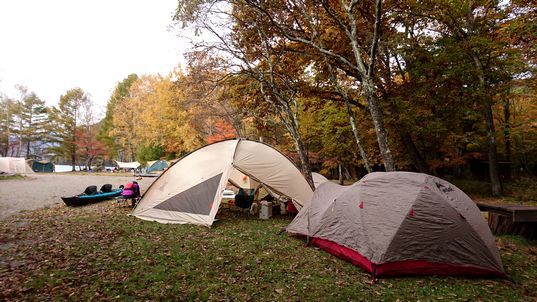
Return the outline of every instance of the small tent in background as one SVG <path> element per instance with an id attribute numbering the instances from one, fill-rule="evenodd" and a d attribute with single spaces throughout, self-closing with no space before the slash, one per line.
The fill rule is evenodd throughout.
<path id="1" fill-rule="evenodd" d="M 434 274 L 439 275 L 504 276 L 504 271 L 501 259 L 492 234 L 487 224 L 476 205 L 464 192 L 446 181 L 426 174 L 406 172 L 378 172 L 368 174 L 358 182 L 350 186 L 341 186 L 331 182 L 322 183 L 314 194 L 311 201 L 297 216 L 287 228 L 288 233 L 308 236 L 311 243 L 362 268 L 375 276 L 416 275 Z"/>
<path id="2" fill-rule="evenodd" d="M 31 167 L 27 164 L 25 159 L 23 158 L 9 157 L 3 157 L 1 158 L 0 159 L 0 172 L 18 174 L 34 174 L 34 173 Z"/>
<path id="3" fill-rule="evenodd" d="M 52 162 L 48 161 L 28 160 L 27 161 L 28 165 L 31 166 L 31 167 L 34 172 L 43 173 L 50 173 L 54 172 L 54 165 Z"/>
<path id="4" fill-rule="evenodd" d="M 212 225 L 222 199 L 222 193 L 226 187 L 228 180 L 233 184 L 239 187 L 252 187 L 259 183 L 276 194 L 288 197 L 300 208 L 309 202 L 313 192 L 306 180 L 293 163 L 285 156 L 275 149 L 263 143 L 240 139 L 235 139 L 218 142 L 201 148 L 185 156 L 164 172 L 148 189 L 134 210 L 132 215 L 142 219 L 166 223 L 195 224 L 207 226 Z"/>
<path id="5" fill-rule="evenodd" d="M 315 188 L 318 188 L 322 183 L 330 181 L 326 178 L 326 177 L 321 174 L 314 172 L 312 172 L 312 176 Z"/>
<path id="6" fill-rule="evenodd" d="M 146 173 L 150 173 L 161 172 L 168 168 L 168 164 L 166 161 L 162 160 L 156 160 L 158 161 L 154 161 L 148 162 L 148 166 L 146 169 Z"/>
<path id="7" fill-rule="evenodd" d="M 120 169 L 126 169 L 128 170 L 132 169 L 136 169 L 140 167 L 140 163 L 136 161 L 134 162 L 125 162 L 115 161 Z"/>

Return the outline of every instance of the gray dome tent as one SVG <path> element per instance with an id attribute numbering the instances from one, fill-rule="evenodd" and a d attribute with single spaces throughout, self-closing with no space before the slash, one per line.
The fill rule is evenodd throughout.
<path id="1" fill-rule="evenodd" d="M 228 140 L 208 145 L 193 152 L 184 157 L 169 168 L 150 186 L 134 210 L 132 215 L 142 219 L 164 223 L 195 224 L 208 226 L 212 225 L 222 199 L 222 193 L 229 181 L 233 183 L 238 187 L 252 187 L 259 183 L 275 194 L 289 197 L 298 207 L 302 207 L 310 201 L 313 192 L 306 180 L 293 163 L 285 156 L 275 149 L 265 144 L 248 140 L 240 139 L 238 140 Z"/>
<path id="2" fill-rule="evenodd" d="M 342 186 L 329 182 L 322 183 L 316 190 L 311 202 L 303 208 L 287 228 L 288 233 L 310 236 L 311 243 L 335 255 L 351 262 L 376 276 L 386 276 L 416 274 L 492 276 L 503 276 L 504 272 L 500 256 L 493 237 L 487 224 L 474 202 L 462 191 L 446 181 L 426 174 L 406 172 L 378 172 L 369 174 L 351 186 Z"/>

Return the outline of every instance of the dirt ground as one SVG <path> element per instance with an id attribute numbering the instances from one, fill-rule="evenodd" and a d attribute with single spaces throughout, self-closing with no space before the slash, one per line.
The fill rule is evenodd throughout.
<path id="1" fill-rule="evenodd" d="M 34 174 L 21 179 L 0 180 L 0 220 L 24 210 L 32 210 L 49 206 L 58 203 L 63 203 L 60 196 L 71 196 L 83 192 L 86 187 L 91 185 L 95 185 L 99 188 L 104 184 L 112 184 L 114 188 L 131 181 L 136 180 L 140 185 L 143 193 L 156 178 L 154 177 L 137 180 L 133 176 L 97 175 L 85 175 L 66 173 L 48 173 L 46 174 Z"/>

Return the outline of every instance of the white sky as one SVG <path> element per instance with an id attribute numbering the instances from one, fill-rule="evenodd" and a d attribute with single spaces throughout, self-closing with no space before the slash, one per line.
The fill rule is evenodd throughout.
<path id="1" fill-rule="evenodd" d="M 187 42 L 177 37 L 177 33 L 167 30 L 172 23 L 172 16 L 178 0 L 95 0 L 91 1 L 71 0 L 0 0 L 0 92 L 11 97 L 19 97 L 14 84 L 22 84 L 35 93 L 49 105 L 57 105 L 60 95 L 72 88 L 79 87 L 91 95 L 98 114 L 104 114 L 107 101 L 116 84 L 132 73 L 143 74 L 157 73 L 166 74 L 183 61 L 182 53 L 188 48 Z"/>

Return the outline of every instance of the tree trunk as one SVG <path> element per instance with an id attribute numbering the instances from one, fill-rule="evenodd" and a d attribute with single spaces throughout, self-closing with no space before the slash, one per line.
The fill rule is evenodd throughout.
<path id="1" fill-rule="evenodd" d="M 497 146 L 495 137 L 495 133 L 492 109 L 490 102 L 486 97 L 483 105 L 485 106 L 484 110 L 485 120 L 487 128 L 488 155 L 489 163 L 489 172 L 491 184 L 492 194 L 495 196 L 500 196 L 502 193 L 502 189 L 499 177 L 499 172 L 497 158 Z"/>
<path id="2" fill-rule="evenodd" d="M 22 117 L 19 123 L 19 129 L 18 144 L 17 157 L 20 157 L 21 155 L 23 143 L 22 142 L 23 137 L 22 132 L 23 132 Z"/>
<path id="3" fill-rule="evenodd" d="M 356 67 L 361 77 L 361 81 L 373 122 L 381 155 L 384 161 L 384 166 L 386 171 L 395 171 L 395 162 L 389 146 L 386 130 L 384 124 L 384 118 L 382 113 L 382 109 L 379 103 L 376 93 L 377 89 L 373 80 L 374 68 L 373 68 L 375 60 L 376 52 L 380 35 L 379 32 L 382 13 L 381 0 L 377 0 L 375 8 L 375 28 L 369 56 L 369 64 L 366 64 L 362 56 L 362 50 L 358 38 L 358 27 L 355 17 L 354 10 L 356 2 L 353 3 L 346 7 L 347 15 L 349 19 L 350 31 L 348 35 L 356 64 Z"/>
<path id="4" fill-rule="evenodd" d="M 361 143 L 361 141 L 358 130 L 356 126 L 354 114 L 347 98 L 346 97 L 345 102 L 347 111 L 349 118 L 349 122 L 351 126 L 352 131 L 358 146 L 359 152 L 364 162 L 364 165 L 368 173 L 372 172 L 367 156 L 363 147 Z"/>
<path id="5" fill-rule="evenodd" d="M 505 99 L 503 103 L 504 114 L 505 124 L 504 129 L 505 149 L 505 155 L 507 160 L 510 161 L 511 159 L 511 146 L 510 125 L 510 103 L 508 99 Z"/>
<path id="6" fill-rule="evenodd" d="M 72 168 L 72 172 L 76 171 L 76 154 L 75 152 L 71 152 L 71 158 Z"/>
<path id="7" fill-rule="evenodd" d="M 508 163 L 509 167 L 508 171 L 509 171 L 508 175 L 507 176 L 509 180 L 511 177 L 511 166 L 512 168 L 511 159 L 511 145 L 510 124 L 510 102 L 508 98 L 506 97 L 503 102 L 504 115 L 505 123 L 504 129 L 505 151 L 505 157 Z"/>
<path id="8" fill-rule="evenodd" d="M 417 171 L 424 173 L 430 173 L 428 165 L 421 155 L 413 140 L 411 135 L 402 122 L 397 119 L 394 126 L 398 129 L 400 138 L 405 148 Z M 389 102 L 390 108 L 393 114 L 397 117 L 400 115 L 399 110 L 393 102 Z"/>
<path id="9" fill-rule="evenodd" d="M 78 115 L 77 111 L 77 107 L 75 107 L 73 118 L 74 123 L 73 121 L 72 138 L 72 148 L 71 152 L 72 170 L 73 172 L 76 171 L 75 165 L 76 163 L 76 149 L 77 151 L 76 144 L 76 135 L 77 119 Z"/>
<path id="10" fill-rule="evenodd" d="M 351 175 L 349 169 L 348 170 L 347 166 L 343 166 L 344 175 L 347 180 L 351 180 Z"/>
<path id="11" fill-rule="evenodd" d="M 10 134 L 11 126 L 11 121 L 10 106 L 10 102 L 8 99 L 6 105 L 7 105 L 6 112 L 6 129 L 5 148 L 5 152 L 3 155 L 4 157 L 8 157 L 9 155 L 9 146 L 10 138 L 9 140 L 11 133 Z"/>
<path id="12" fill-rule="evenodd" d="M 499 173 L 497 158 L 497 145 L 495 137 L 495 131 L 492 107 L 490 100 L 486 94 L 486 83 L 484 71 L 481 62 L 475 53 L 471 54 L 478 72 L 480 93 L 483 103 L 483 111 L 485 120 L 487 135 L 488 150 L 489 172 L 492 194 L 494 196 L 499 196 L 502 194 L 502 190 Z"/>
<path id="13" fill-rule="evenodd" d="M 422 173 L 429 173 L 429 169 L 427 164 L 421 155 L 416 146 L 409 132 L 404 129 L 401 125 L 397 125 L 400 135 L 402 141 L 405 147 L 417 170 Z"/>
<path id="14" fill-rule="evenodd" d="M 381 108 L 380 108 L 376 94 L 376 90 L 373 82 L 369 79 L 363 79 L 362 83 L 365 92 L 374 126 L 380 151 L 384 161 L 385 171 L 395 171 L 395 164 L 390 148 L 389 148 L 386 130 L 384 124 L 384 120 Z"/>
<path id="15" fill-rule="evenodd" d="M 29 139 L 27 143 L 26 154 L 26 158 L 29 158 L 30 150 L 30 145 L 31 143 Z"/>
<path id="16" fill-rule="evenodd" d="M 333 71 L 332 65 L 326 59 L 326 64 L 328 68 L 330 76 L 330 79 L 332 83 L 340 93 L 343 96 L 349 118 L 349 122 L 359 150 L 360 155 L 364 163 L 364 165 L 368 173 L 372 172 L 369 161 L 368 160 L 367 155 L 362 145 L 360 137 L 358 130 L 356 126 L 355 117 L 354 113 L 350 105 L 348 93 L 340 86 L 335 75 Z"/>
<path id="17" fill-rule="evenodd" d="M 309 161 L 309 159 L 307 155 L 302 141 L 301 138 L 299 138 L 295 140 L 295 146 L 298 152 L 300 158 L 302 169 L 303 172 L 306 179 L 306 180 L 312 189 L 313 191 L 315 188 L 312 177 L 311 167 Z"/>
<path id="18" fill-rule="evenodd" d="M 134 144 L 131 143 L 130 145 L 131 147 L 130 154 L 131 152 L 131 162 L 134 162 L 135 160 L 136 154 L 134 153 L 136 153 L 135 149 Z"/>
<path id="19" fill-rule="evenodd" d="M 32 102 L 30 106 L 29 112 L 29 116 L 27 122 L 28 123 L 27 128 L 26 138 L 27 142 L 26 158 L 29 158 L 30 152 L 31 137 L 34 130 L 33 127 L 32 122 L 33 118 L 34 106 L 34 98 L 31 98 Z"/>
<path id="20" fill-rule="evenodd" d="M 342 170 L 341 163 L 338 163 L 338 174 L 339 184 L 342 185 L 343 185 L 344 181 L 343 183 L 343 175 Z"/>
<path id="21" fill-rule="evenodd" d="M 87 169 L 90 170 L 91 170 L 93 160 L 93 156 L 91 156 L 88 158 L 87 165 Z"/>
<path id="22" fill-rule="evenodd" d="M 301 167 L 307 182 L 314 191 L 315 188 L 312 176 L 311 168 L 308 156 L 302 140 L 296 128 L 290 131 L 294 141 L 295 147 L 300 159 L 301 163 Z"/>

